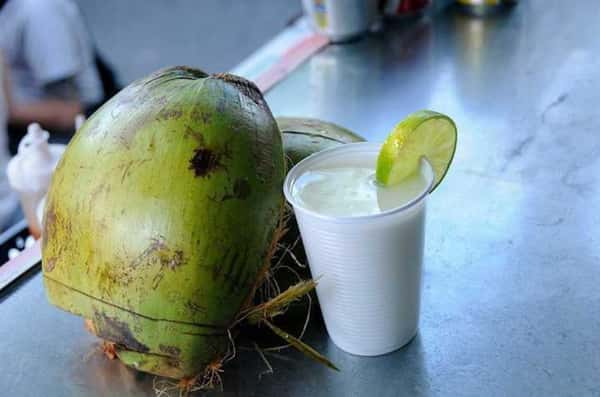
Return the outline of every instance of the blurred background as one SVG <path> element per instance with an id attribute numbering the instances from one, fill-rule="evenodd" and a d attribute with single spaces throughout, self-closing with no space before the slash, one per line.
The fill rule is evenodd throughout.
<path id="1" fill-rule="evenodd" d="M 301 0 L 259 0 L 245 1 L 223 0 L 161 0 L 157 1 L 137 0 L 75 0 L 79 7 L 99 52 L 114 69 L 118 81 L 124 84 L 166 65 L 192 65 L 208 72 L 221 72 L 231 69 L 302 13 Z"/>
<path id="2" fill-rule="evenodd" d="M 17 192 L 32 203 L 23 211 L 30 224 L 35 223 L 35 212 L 46 189 L 53 167 L 77 125 L 76 119 L 88 116 L 120 89 L 134 80 L 166 66 L 187 65 L 212 73 L 229 71 L 302 14 L 301 0 L 257 0 L 249 1 L 215 0 L 96 1 L 92 0 L 0 0 L 0 124 L 0 232 L 23 217 L 17 199 Z"/>
<path id="3" fill-rule="evenodd" d="M 487 0 L 331 0 L 255 0 L 251 1 L 217 0 L 104 0 L 0 0 L 0 158 L 0 183 L 0 231 L 26 216 L 29 226 L 38 224 L 44 197 L 52 172 L 66 145 L 79 125 L 106 101 L 131 82 L 166 66 L 185 65 L 213 73 L 230 71 L 289 26 L 293 25 L 284 36 L 303 23 L 293 24 L 306 12 L 304 28 L 314 37 L 285 57 L 289 49 L 275 39 L 269 48 L 278 47 L 279 57 L 286 62 L 291 58 L 302 59 L 302 51 L 309 55 L 328 43 L 359 43 L 356 48 L 370 48 L 364 61 L 389 59 L 391 65 L 401 65 L 422 59 L 403 49 L 420 44 L 426 49 L 432 37 L 431 18 L 434 9 L 442 9 L 451 3 L 480 5 L 491 3 Z M 316 70 L 312 83 L 321 88 L 309 92 L 335 94 L 340 90 L 357 89 L 366 84 L 388 84 L 393 77 L 378 64 L 370 65 L 371 79 L 340 78 L 343 65 L 351 65 L 355 56 L 343 57 L 351 46 L 333 46 L 329 56 L 314 59 L 309 67 Z M 370 33 L 381 37 L 385 17 L 390 27 L 413 26 L 416 32 L 406 40 L 384 40 L 392 46 L 387 49 L 359 39 Z M 307 107 L 327 111 L 329 118 L 334 112 L 318 100 L 303 98 L 291 113 L 313 114 Z M 430 78 L 421 73 L 414 83 L 413 97 L 430 96 Z M 266 65 L 274 55 L 265 49 L 251 68 L 269 70 Z M 236 69 L 235 73 L 253 80 L 265 92 L 266 84 L 259 76 Z M 377 95 L 369 103 L 376 107 L 381 105 Z M 40 232 L 33 227 L 32 233 L 36 238 Z M 493 0 L 499 4 L 515 0 Z"/>

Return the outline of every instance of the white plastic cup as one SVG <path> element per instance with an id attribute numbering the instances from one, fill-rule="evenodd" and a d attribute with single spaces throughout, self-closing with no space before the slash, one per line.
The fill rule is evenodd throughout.
<path id="1" fill-rule="evenodd" d="M 423 258 L 426 200 L 433 183 L 433 172 L 427 161 L 422 160 L 420 170 L 427 182 L 426 187 L 411 201 L 400 207 L 372 215 L 349 217 L 336 217 L 320 214 L 303 207 L 292 193 L 294 184 L 298 177 L 308 170 L 324 166 L 334 166 L 357 156 L 368 156 L 375 164 L 381 145 L 373 143 L 352 143 L 313 154 L 299 163 L 288 173 L 284 185 L 284 192 L 287 199 L 293 206 L 313 278 L 318 279 L 317 293 L 326 327 L 330 337 L 338 347 L 352 354 L 367 356 L 374 356 L 389 353 L 408 343 L 416 334 L 419 322 L 422 262 Z"/>

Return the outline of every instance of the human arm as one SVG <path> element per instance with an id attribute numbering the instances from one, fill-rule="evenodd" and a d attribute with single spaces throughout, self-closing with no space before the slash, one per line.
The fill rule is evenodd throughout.
<path id="1" fill-rule="evenodd" d="M 18 104 L 8 99 L 9 116 L 11 123 L 16 125 L 25 126 L 33 122 L 39 123 L 50 129 L 61 130 L 72 130 L 74 126 L 74 120 L 76 115 L 83 112 L 82 106 L 72 79 L 68 79 L 46 85 L 48 86 L 44 89 L 47 93 L 47 99 L 22 104 Z"/>
<path id="2" fill-rule="evenodd" d="M 8 68 L 4 60 L 3 54 L 0 48 L 0 107 L 3 103 L 5 107 L 6 106 L 5 110 L 8 112 L 10 105 L 9 87 L 8 72 Z M 6 120 L 0 119 L 0 123 L 4 123 Z M 0 129 L 4 126 L 0 125 Z"/>

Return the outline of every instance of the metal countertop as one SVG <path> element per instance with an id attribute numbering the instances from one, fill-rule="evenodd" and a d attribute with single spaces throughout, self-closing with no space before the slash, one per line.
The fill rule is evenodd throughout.
<path id="1" fill-rule="evenodd" d="M 382 140 L 398 120 L 416 109 L 429 108 L 452 115 L 459 127 L 459 144 L 454 163 L 444 182 L 429 199 L 421 324 L 419 334 L 410 344 L 395 353 L 373 358 L 350 356 L 331 343 L 318 316 L 314 316 L 306 340 L 331 358 L 342 370 L 338 374 L 291 351 L 268 356 L 276 373 L 259 377 L 265 366 L 256 352 L 242 350 L 223 375 L 227 395 L 261 396 L 536 395 L 600 395 L 600 195 L 600 111 L 600 8 L 595 0 L 569 1 L 522 1 L 514 10 L 483 19 L 465 16 L 453 8 L 405 26 L 388 26 L 384 32 L 349 45 L 331 46 L 317 54 L 266 96 L 274 114 L 318 117 L 337 122 L 373 140 Z M 37 396 L 152 396 L 152 377 L 129 370 L 116 361 L 107 361 L 95 348 L 97 341 L 84 331 L 81 319 L 48 306 L 38 273 L 0 297 L 0 395 Z"/>

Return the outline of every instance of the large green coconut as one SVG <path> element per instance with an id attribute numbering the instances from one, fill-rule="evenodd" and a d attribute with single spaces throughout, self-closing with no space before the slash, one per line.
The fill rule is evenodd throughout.
<path id="1" fill-rule="evenodd" d="M 131 84 L 93 114 L 74 137 L 58 166 L 50 187 L 44 221 L 43 258 L 44 280 L 49 301 L 61 308 L 89 319 L 97 336 L 115 344 L 117 356 L 128 365 L 143 371 L 174 378 L 191 377 L 203 372 L 206 366 L 222 358 L 229 346 L 228 330 L 240 312 L 250 301 L 268 266 L 283 203 L 282 186 L 285 169 L 281 134 L 260 92 L 252 83 L 231 75 L 208 75 L 198 70 L 178 67 L 164 70 Z"/>

